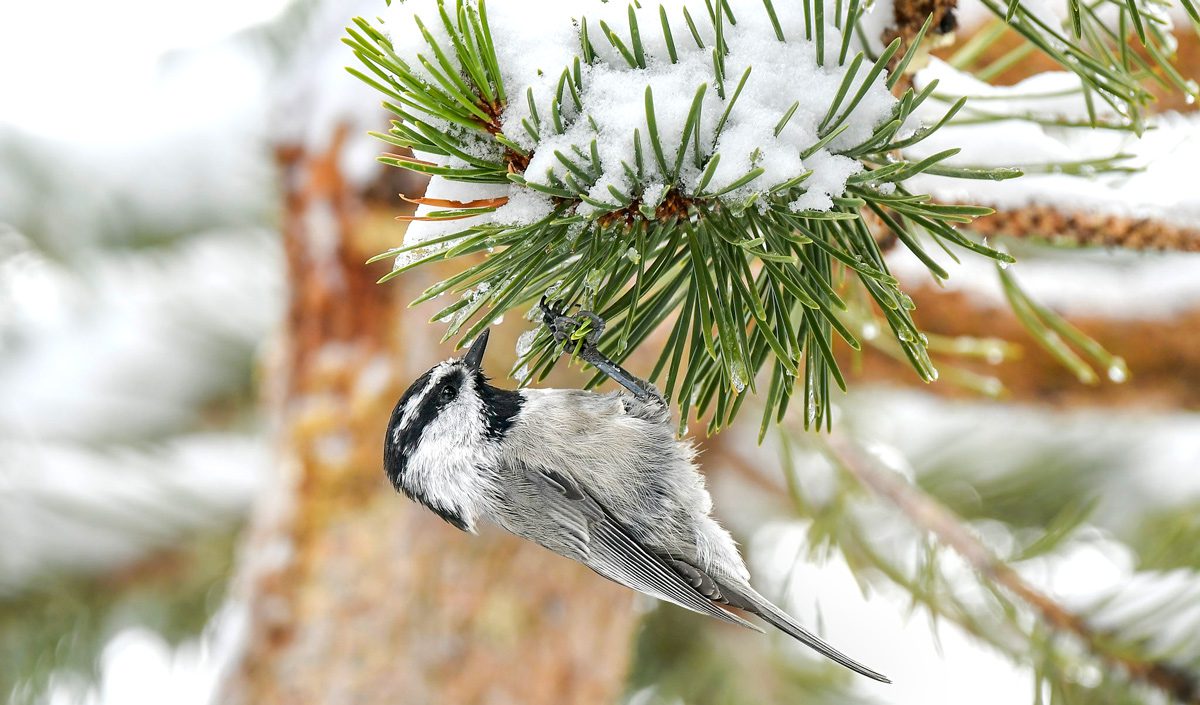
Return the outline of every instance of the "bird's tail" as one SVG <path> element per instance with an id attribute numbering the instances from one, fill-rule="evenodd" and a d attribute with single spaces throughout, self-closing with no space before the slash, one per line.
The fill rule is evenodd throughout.
<path id="1" fill-rule="evenodd" d="M 736 595 L 743 604 L 736 605 L 757 615 L 777 628 L 833 661 L 862 675 L 883 683 L 892 683 L 887 677 L 863 665 L 843 654 L 804 628 L 789 615 L 748 586 L 739 586 L 736 590 Z M 731 592 L 727 587 L 723 586 L 726 593 Z"/>

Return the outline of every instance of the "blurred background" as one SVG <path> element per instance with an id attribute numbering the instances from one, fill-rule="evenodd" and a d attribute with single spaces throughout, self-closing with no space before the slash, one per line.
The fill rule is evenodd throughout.
<path id="1" fill-rule="evenodd" d="M 1021 262 L 1011 270 L 1031 297 L 1060 313 L 1126 361 L 1087 386 L 1041 351 L 1012 315 L 993 276 L 962 267 L 944 290 L 897 259 L 944 365 L 942 382 L 926 387 L 884 350 L 842 351 L 853 391 L 838 404 L 835 434 L 818 438 L 787 425 L 758 446 L 756 413 L 711 440 L 693 423 L 719 516 L 740 540 L 762 588 L 844 651 L 894 678 L 890 688 L 861 681 L 775 635 L 745 633 L 631 596 L 578 567 L 494 533 L 465 536 L 393 493 L 381 471 L 380 446 L 387 413 L 410 379 L 451 352 L 423 309 L 405 305 L 440 275 L 428 267 L 379 287 L 389 265 L 362 263 L 403 239 L 403 194 L 421 192 L 417 178 L 377 165 L 367 130 L 387 127 L 376 96 L 343 71 L 354 59 L 338 40 L 351 16 L 375 14 L 381 2 L 301 0 L 2 2 L 0 8 L 0 692 L 11 703 L 534 703 L 729 704 L 780 702 L 980 703 L 1200 701 L 1200 247 L 1198 190 L 1188 205 L 1150 203 L 1137 218 L 1112 223 L 1070 208 L 1001 212 L 985 233 L 1039 235 L 1005 241 Z M 1173 156 L 1173 187 L 1197 168 L 1200 128 L 1191 104 L 1163 100 L 1163 136 L 1143 165 Z M 511 316 L 493 334 L 488 366 L 500 379 L 528 322 Z M 1180 32 L 1181 73 L 1200 75 L 1195 33 Z M 1044 67 L 1028 61 L 996 76 L 1010 84 Z M 564 368 L 549 383 L 580 384 L 588 377 Z M 1100 197 L 1123 184 L 1079 179 Z M 655 359 L 650 351 L 629 366 L 645 375 Z"/>

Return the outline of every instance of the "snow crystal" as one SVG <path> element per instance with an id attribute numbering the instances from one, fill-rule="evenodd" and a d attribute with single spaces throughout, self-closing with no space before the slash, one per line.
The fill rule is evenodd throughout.
<path id="1" fill-rule="evenodd" d="M 870 55 L 878 56 L 886 46 L 882 39 L 896 26 L 894 0 L 876 0 L 864 3 L 858 25 L 861 35 L 866 41 L 866 45 Z"/>
<path id="2" fill-rule="evenodd" d="M 665 2 L 678 60 L 672 63 L 661 27 L 658 4 L 635 7 L 647 68 L 632 68 L 603 35 L 602 21 L 629 45 L 629 4 L 596 0 L 568 3 L 553 0 L 509 0 L 489 3 L 488 16 L 508 99 L 500 124 L 505 135 L 533 155 L 523 175 L 532 182 L 567 181 L 571 173 L 562 159 L 570 159 L 597 173 L 588 198 L 618 207 L 613 191 L 655 205 L 673 184 L 687 196 L 722 193 L 720 199 L 741 204 L 810 170 L 814 173 L 801 185 L 808 191 L 790 205 L 795 210 L 828 210 L 845 188 L 846 179 L 861 168 L 855 160 L 836 155 L 864 141 L 891 113 L 896 102 L 881 75 L 866 89 L 864 98 L 843 123 L 845 130 L 826 147 L 803 159 L 800 155 L 818 141 L 822 124 L 846 72 L 837 62 L 843 36 L 832 24 L 824 27 L 824 66 L 818 66 L 816 43 L 805 39 L 804 7 L 799 3 L 775 4 L 785 41 L 780 43 L 764 6 L 758 2 L 732 2 L 737 23 L 725 23 L 722 34 L 727 45 L 723 87 L 717 84 L 713 64 L 715 35 L 703 4 L 688 3 L 704 48 L 699 49 L 683 17 L 683 0 Z M 462 220 L 412 223 L 405 241 L 411 244 L 485 223 L 528 224 L 545 217 L 554 210 L 550 198 L 514 183 L 487 187 L 489 197 L 508 196 L 508 203 L 493 212 Z M 434 0 L 394 1 L 381 20 L 396 51 L 419 74 L 428 72 L 415 57 L 432 54 L 416 18 L 443 47 L 451 45 Z M 597 61 L 580 65 L 580 109 L 570 97 L 563 98 L 561 135 L 550 124 L 550 108 L 564 70 L 572 70 L 581 50 L 581 33 L 585 21 Z M 478 198 L 479 187 L 433 177 L 429 193 L 463 202 Z M 486 135 L 460 133 L 471 152 L 496 158 L 499 147 Z M 891 20 L 891 1 L 879 0 L 866 11 L 870 26 L 886 27 Z M 700 110 L 695 132 L 677 161 L 690 109 L 701 89 Z M 634 133 L 639 134 L 644 160 L 640 184 L 632 183 L 624 165 L 634 166 Z M 652 146 L 646 107 L 647 94 L 652 95 L 656 127 L 662 150 L 661 161 Z M 698 167 L 694 156 L 697 138 L 702 156 L 721 155 L 706 184 L 701 187 L 705 163 Z M 717 128 L 743 75 L 747 80 L 719 133 Z M 763 169 L 761 176 L 737 188 L 729 188 L 753 169 Z M 420 157 L 447 166 L 452 160 L 436 154 Z M 449 131 L 459 129 L 428 116 L 429 123 Z M 587 216 L 599 207 L 581 203 L 576 211 Z M 856 91 L 867 71 L 863 67 L 853 85 Z M 540 124 L 536 138 L 525 127 Z M 421 206 L 418 216 L 438 208 Z M 851 55 L 858 50 L 857 39 L 851 42 Z"/>
<path id="3" fill-rule="evenodd" d="M 1020 7 L 1039 22 L 1054 30 L 1061 28 L 1066 14 L 1067 8 L 1058 3 L 1047 0 L 1021 0 Z"/>
<path id="4" fill-rule="evenodd" d="M 809 190 L 789 205 L 795 211 L 809 210 L 826 211 L 833 207 L 831 195 L 844 193 L 846 180 L 861 169 L 860 164 L 851 158 L 822 150 L 812 155 L 806 162 L 806 166 L 814 172 L 804 183 Z"/>
<path id="5" fill-rule="evenodd" d="M 518 337 L 515 348 L 516 358 L 519 362 L 527 357 L 532 350 L 539 328 L 533 328 L 524 332 Z M 514 379 L 523 384 L 528 380 L 530 373 L 529 364 L 525 363 L 513 374 Z"/>
<path id="6" fill-rule="evenodd" d="M 523 332 L 518 338 L 515 349 L 517 360 L 527 356 L 532 349 L 534 341 L 540 328 L 535 328 Z"/>

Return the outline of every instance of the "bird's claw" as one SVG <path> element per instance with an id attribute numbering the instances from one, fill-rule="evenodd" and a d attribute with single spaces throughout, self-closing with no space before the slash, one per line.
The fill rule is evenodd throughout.
<path id="1" fill-rule="evenodd" d="M 631 392 L 636 399 L 659 404 L 665 408 L 668 403 L 654 386 L 623 369 L 619 364 L 603 355 L 597 347 L 598 340 L 605 328 L 605 321 L 594 313 L 582 310 L 573 315 L 566 315 L 566 308 L 550 303 L 544 295 L 539 304 L 544 324 L 550 332 L 557 344 L 562 345 L 565 352 L 578 356 Z M 584 324 L 591 324 L 581 337 L 577 333 Z"/>
<path id="2" fill-rule="evenodd" d="M 585 347 L 595 348 L 605 327 L 605 321 L 593 312 L 582 310 L 573 315 L 567 315 L 565 309 L 558 305 L 549 303 L 544 296 L 538 306 L 542 312 L 543 322 L 551 333 L 556 343 L 563 344 L 567 351 L 574 352 L 580 340 Z M 586 322 L 590 322 L 591 326 L 580 339 L 576 338 L 575 334 Z"/>

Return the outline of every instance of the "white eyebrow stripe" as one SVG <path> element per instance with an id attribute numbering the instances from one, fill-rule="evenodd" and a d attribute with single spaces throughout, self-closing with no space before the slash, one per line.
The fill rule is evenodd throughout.
<path id="1" fill-rule="evenodd" d="M 404 408 L 398 428 L 403 429 L 407 427 L 424 399 L 440 380 L 450 372 L 450 361 L 445 361 L 430 371 L 430 377 L 428 382 L 419 394 L 410 399 Z"/>

